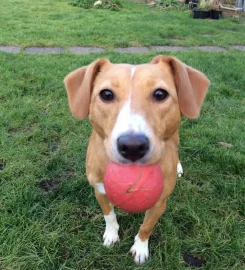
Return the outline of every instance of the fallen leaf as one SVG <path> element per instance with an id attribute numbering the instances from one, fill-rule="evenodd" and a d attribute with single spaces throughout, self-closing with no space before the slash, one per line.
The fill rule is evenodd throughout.
<path id="1" fill-rule="evenodd" d="M 56 189 L 60 181 L 58 178 L 53 179 L 45 180 L 44 180 L 39 183 L 38 182 L 38 187 L 42 190 L 47 192 Z"/>
<path id="2" fill-rule="evenodd" d="M 70 229 L 70 232 L 75 232 L 79 231 L 82 227 L 82 225 L 78 225 L 80 226 L 77 226 L 73 228 Z"/>
<path id="3" fill-rule="evenodd" d="M 185 262 L 191 266 L 196 267 L 201 267 L 205 265 L 206 264 L 206 260 L 202 259 L 199 259 L 193 256 L 188 254 L 184 254 L 183 258 Z"/>
<path id="4" fill-rule="evenodd" d="M 229 148 L 231 148 L 233 145 L 229 143 L 223 142 L 218 142 L 217 144 L 224 147 Z"/>

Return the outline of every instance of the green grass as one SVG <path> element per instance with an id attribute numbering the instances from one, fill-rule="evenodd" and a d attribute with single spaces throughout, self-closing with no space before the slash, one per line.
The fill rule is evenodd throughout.
<path id="1" fill-rule="evenodd" d="M 68 54 L 56 55 L 32 55 L 0 53 L 0 255 L 0 269 L 8 270 L 105 269 L 153 269 L 179 270 L 190 269 L 182 259 L 185 253 L 207 260 L 207 265 L 201 269 L 214 270 L 245 270 L 245 132 L 244 53 L 232 51 L 228 53 L 211 53 L 194 51 L 173 54 L 183 61 L 207 74 L 212 83 L 205 102 L 200 119 L 193 121 L 183 118 L 180 130 L 181 137 L 180 154 L 185 173 L 169 200 L 166 213 L 159 221 L 150 240 L 151 258 L 144 266 L 136 266 L 128 253 L 144 215 L 129 215 L 117 210 L 120 227 L 121 243 L 109 249 L 102 247 L 104 225 L 103 216 L 85 176 L 85 157 L 91 126 L 87 120 L 80 122 L 73 118 L 69 110 L 63 80 L 67 73 L 100 57 L 108 56 L 112 62 L 142 63 L 150 60 L 154 54 L 123 54 L 113 53 L 80 56 Z M 97 9 L 86 10 L 69 5 L 67 0 L 46 0 L 40 1 L 22 0 L 9 0 L 1 3 L 0 16 L 1 32 L 0 45 L 41 46 L 55 46 L 90 45 L 108 48 L 124 46 L 179 45 L 219 45 L 225 47 L 232 44 L 245 44 L 245 19 L 224 19 L 217 21 L 191 19 L 189 11 L 161 11 L 144 5 L 122 1 L 124 8 L 119 12 Z M 218 142 L 232 143 L 232 148 L 221 147 Z M 210 37 L 203 37 L 202 34 L 214 34 Z"/>
<path id="2" fill-rule="evenodd" d="M 0 268 L 5 270 L 108 269 L 167 269 L 192 269 L 183 262 L 183 254 L 187 253 L 207 260 L 206 266 L 200 269 L 219 270 L 245 270 L 245 179 L 245 96 L 244 92 L 245 78 L 242 74 L 244 67 L 244 54 L 240 52 L 220 53 L 188 52 L 173 54 L 188 64 L 206 73 L 212 83 L 199 120 L 192 121 L 184 118 L 181 125 L 181 139 L 180 154 L 185 173 L 184 177 L 177 182 L 177 186 L 168 203 L 167 211 L 158 223 L 150 240 L 151 258 L 144 266 L 135 266 L 128 252 L 143 218 L 143 214 L 129 215 L 117 210 L 120 227 L 121 243 L 109 249 L 103 247 L 101 238 L 104 230 L 103 216 L 85 176 L 85 154 L 91 127 L 88 121 L 78 121 L 72 117 L 68 107 L 63 81 L 65 75 L 76 68 L 89 63 L 100 55 L 75 56 L 66 54 L 35 56 L 19 54 L 15 55 L 0 53 L 0 120 L 0 163 L 4 163 L 4 169 L 0 171 Z M 154 54 L 134 55 L 112 53 L 107 55 L 114 62 L 142 63 L 150 60 Z M 231 148 L 221 147 L 216 143 L 221 141 L 233 144 Z"/>
<path id="3" fill-rule="evenodd" d="M 66 47 L 71 45 L 98 46 L 107 48 L 146 45 L 146 46 L 159 45 L 182 45 L 186 46 L 197 45 L 215 45 L 223 46 L 241 44 L 245 45 L 245 27 L 244 18 L 238 19 L 204 20 L 195 20 L 191 18 L 191 12 L 187 10 L 180 11 L 168 10 L 163 11 L 158 8 L 151 8 L 144 4 L 122 1 L 123 7 L 121 11 L 117 12 L 101 9 L 84 9 L 67 4 L 69 0 L 44 0 L 40 1 L 24 0 L 9 0 L 1 2 L 0 17 L 1 32 L 0 39 L 1 45 L 41 46 L 62 46 Z M 212 34 L 214 36 L 204 37 L 204 34 Z M 175 41 L 169 39 L 176 39 Z"/>

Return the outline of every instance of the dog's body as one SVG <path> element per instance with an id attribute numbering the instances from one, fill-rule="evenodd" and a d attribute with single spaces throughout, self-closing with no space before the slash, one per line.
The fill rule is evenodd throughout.
<path id="1" fill-rule="evenodd" d="M 148 164 L 159 163 L 164 175 L 164 189 L 159 201 L 150 209 L 146 211 L 145 218 L 136 237 L 135 242 L 131 249 L 137 263 L 142 263 L 149 258 L 148 240 L 156 223 L 165 210 L 167 199 L 174 189 L 176 182 L 176 169 L 178 165 L 178 175 L 182 170 L 178 155 L 178 146 L 179 140 L 178 129 L 182 114 L 190 118 L 197 118 L 209 84 L 208 80 L 204 74 L 184 64 L 175 58 L 158 56 L 153 59 L 151 63 L 142 65 L 114 64 L 105 59 L 100 59 L 87 66 L 76 70 L 68 75 L 65 80 L 71 112 L 79 119 L 89 116 L 93 129 L 87 152 L 86 174 L 90 183 L 94 188 L 96 197 L 103 211 L 106 223 L 106 229 L 104 235 L 104 245 L 109 246 L 119 241 L 118 231 L 119 227 L 113 208 L 106 195 L 103 185 L 103 177 L 106 165 L 111 161 L 127 164 L 131 163 Z"/>

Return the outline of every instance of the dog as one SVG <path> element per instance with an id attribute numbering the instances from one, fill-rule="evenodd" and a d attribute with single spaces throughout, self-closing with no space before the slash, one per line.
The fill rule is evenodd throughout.
<path id="1" fill-rule="evenodd" d="M 148 241 L 154 227 L 165 210 L 168 198 L 175 188 L 177 176 L 183 173 L 178 154 L 179 135 L 178 130 L 182 115 L 194 120 L 198 117 L 210 82 L 204 74 L 173 57 L 158 55 L 152 59 L 150 63 L 138 65 L 122 64 L 113 64 L 107 59 L 99 59 L 68 74 L 64 80 L 67 92 L 70 109 L 73 115 L 80 120 L 88 116 L 93 128 L 87 151 L 86 162 L 86 174 L 89 182 L 94 188 L 96 198 L 102 209 L 106 225 L 103 237 L 104 246 L 110 246 L 119 241 L 119 227 L 113 205 L 107 198 L 103 183 L 103 177 L 105 168 L 110 161 L 123 164 L 152 164 L 159 163 L 164 176 L 164 187 L 161 197 L 153 207 L 146 211 L 144 220 L 137 234 L 133 245 L 130 250 L 136 263 L 143 264 L 149 257 Z"/>

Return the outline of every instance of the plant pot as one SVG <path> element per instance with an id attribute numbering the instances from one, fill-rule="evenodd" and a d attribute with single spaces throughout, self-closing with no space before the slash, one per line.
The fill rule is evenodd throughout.
<path id="1" fill-rule="evenodd" d="M 190 9 L 192 10 L 197 8 L 198 4 L 199 3 L 195 3 L 194 2 L 190 3 Z"/>
<path id="2" fill-rule="evenodd" d="M 220 11 L 216 10 L 211 10 L 210 13 L 210 18 L 213 19 L 218 20 L 220 16 Z"/>
<path id="3" fill-rule="evenodd" d="M 194 9 L 193 12 L 193 18 L 196 19 L 205 19 L 210 17 L 210 11 L 206 10 L 200 10 Z"/>

